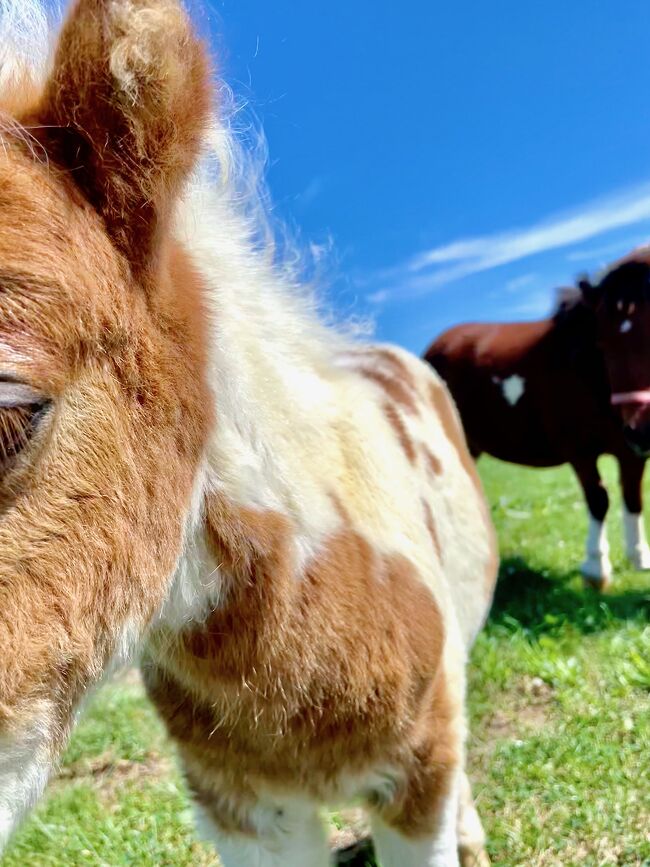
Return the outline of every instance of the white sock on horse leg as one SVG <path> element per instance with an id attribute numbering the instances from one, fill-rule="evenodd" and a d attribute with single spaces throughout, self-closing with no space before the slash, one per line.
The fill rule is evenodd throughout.
<path id="1" fill-rule="evenodd" d="M 593 516 L 589 515 L 589 524 L 586 548 L 586 558 L 581 569 L 583 575 L 588 579 L 601 583 L 609 581 L 611 577 L 612 569 L 609 553 L 609 544 L 607 539 L 605 522 L 596 520 Z"/>
<path id="2" fill-rule="evenodd" d="M 629 512 L 625 506 L 623 506 L 623 521 L 626 551 L 626 555 L 631 562 L 634 568 L 641 570 L 650 569 L 650 549 L 647 542 L 643 517 L 642 513 L 635 513 Z"/>

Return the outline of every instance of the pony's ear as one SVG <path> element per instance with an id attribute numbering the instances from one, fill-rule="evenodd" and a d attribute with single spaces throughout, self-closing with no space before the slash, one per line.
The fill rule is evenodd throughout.
<path id="1" fill-rule="evenodd" d="M 157 243 L 181 187 L 198 159 L 203 134 L 209 119 L 211 97 L 207 59 L 202 43 L 197 39 L 182 7 L 174 0 L 77 0 L 62 30 L 57 47 L 53 67 L 35 118 L 52 160 L 70 172 L 70 177 L 104 219 L 113 241 L 135 267 L 147 268 L 156 253 Z"/>

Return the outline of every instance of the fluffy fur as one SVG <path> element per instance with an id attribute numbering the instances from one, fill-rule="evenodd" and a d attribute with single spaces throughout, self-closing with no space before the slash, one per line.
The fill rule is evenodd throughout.
<path id="1" fill-rule="evenodd" d="M 215 114 L 206 54 L 179 6 L 171 0 L 77 0 L 64 24 L 50 66 L 32 70 L 28 34 L 41 19 L 37 4 L 5 3 L 5 19 L 20 35 L 0 74 L 4 115 L 0 172 L 0 373 L 27 383 L 43 399 L 0 484 L 5 510 L 0 526 L 0 644 L 12 649 L 0 661 L 0 791 L 39 720 L 49 720 L 37 766 L 30 792 L 9 797 L 0 819 L 10 829 L 43 786 L 53 758 L 60 752 L 82 698 L 112 665 L 141 647 L 148 689 L 175 740 L 201 814 L 214 831 L 225 865 L 325 864 L 328 856 L 314 823 L 319 803 L 360 796 L 374 813 L 389 858 L 418 867 L 452 865 L 459 840 L 464 858 L 481 857 L 482 838 L 464 776 L 464 673 L 467 651 L 489 607 L 496 571 L 495 536 L 453 406 L 436 376 L 400 349 L 361 346 L 317 317 L 312 299 L 277 261 L 256 180 L 242 183 L 246 164 L 221 110 Z M 14 83 L 27 69 L 33 85 L 21 106 Z"/>

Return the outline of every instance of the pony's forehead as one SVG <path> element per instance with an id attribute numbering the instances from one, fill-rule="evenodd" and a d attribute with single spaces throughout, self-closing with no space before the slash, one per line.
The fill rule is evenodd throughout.
<path id="1" fill-rule="evenodd" d="M 45 152 L 38 152 L 36 143 L 29 145 L 17 140 L 16 136 L 0 132 L 0 223 L 9 222 L 19 211 L 37 221 L 41 217 L 62 215 L 65 209 L 63 191 L 63 186 L 57 172 L 52 170 Z"/>
<path id="2" fill-rule="evenodd" d="M 49 161 L 45 152 L 34 154 L 27 146 L 0 135 L 0 257 L 5 258 L 33 253 L 36 257 L 49 256 L 51 266 L 56 262 L 64 268 L 66 261 L 79 261 L 79 247 L 109 247 L 100 219 L 84 200 L 68 176 Z"/>
<path id="3" fill-rule="evenodd" d="M 34 168 L 28 158 L 12 152 L 13 148 L 2 149 L 3 143 L 0 139 L 0 273 L 18 273 L 39 275 L 48 261 L 50 269 L 55 262 L 65 262 L 65 256 L 61 256 L 60 244 L 58 240 L 65 225 L 65 206 L 45 176 Z"/>
<path id="4" fill-rule="evenodd" d="M 75 326 L 81 316 L 101 316 L 112 322 L 120 310 L 123 316 L 130 297 L 124 290 L 125 269 L 120 256 L 110 241 L 101 218 L 76 189 L 69 176 L 52 164 L 37 160 L 23 147 L 10 142 L 4 149 L 0 138 L 0 340 L 10 341 L 15 330 L 16 312 L 20 307 L 20 328 L 38 341 L 43 337 L 49 346 L 75 340 Z M 63 327 L 67 321 L 67 337 Z"/>

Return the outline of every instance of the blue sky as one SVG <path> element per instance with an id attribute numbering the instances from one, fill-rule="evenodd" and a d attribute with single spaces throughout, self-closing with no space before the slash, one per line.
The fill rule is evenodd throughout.
<path id="1" fill-rule="evenodd" d="M 415 0 L 399 3 L 382 0 L 273 0 L 212 0 L 212 29 L 223 69 L 237 92 L 249 99 L 265 130 L 270 152 L 269 180 L 279 216 L 300 227 L 302 242 L 328 247 L 331 298 L 343 312 L 373 313 L 378 335 L 418 351 L 447 324 L 468 319 L 532 318 L 550 309 L 554 287 L 572 280 L 579 271 L 595 269 L 650 236 L 650 4 L 645 0 L 549 0 L 543 3 Z"/>

